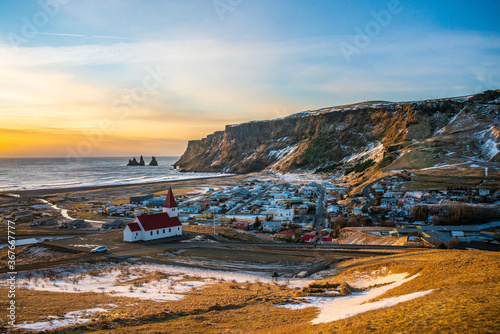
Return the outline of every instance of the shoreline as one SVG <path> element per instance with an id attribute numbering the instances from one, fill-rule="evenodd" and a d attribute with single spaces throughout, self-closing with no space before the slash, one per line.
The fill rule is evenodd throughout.
<path id="1" fill-rule="evenodd" d="M 11 194 L 19 195 L 19 198 L 28 197 L 38 197 L 45 196 L 51 194 L 70 193 L 83 191 L 87 191 L 107 189 L 111 189 L 115 188 L 117 189 L 129 187 L 140 186 L 144 186 L 166 184 L 174 184 L 179 182 L 183 182 L 202 181 L 210 179 L 214 179 L 225 178 L 231 177 L 238 176 L 237 174 L 223 174 L 216 176 L 211 176 L 196 178 L 182 178 L 174 180 L 163 181 L 145 182 L 131 183 L 127 184 L 111 185 L 82 186 L 78 187 L 58 188 L 36 189 L 31 189 L 15 191 L 0 191 L 0 195 L 13 195 Z"/>

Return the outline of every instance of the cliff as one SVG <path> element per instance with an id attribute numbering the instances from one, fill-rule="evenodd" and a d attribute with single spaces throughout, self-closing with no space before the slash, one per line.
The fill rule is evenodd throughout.
<path id="1" fill-rule="evenodd" d="M 227 125 L 224 131 L 218 131 L 203 139 L 190 141 L 185 152 L 175 165 L 186 171 L 243 173 L 263 171 L 289 172 L 294 171 L 330 171 L 368 160 L 377 168 L 421 168 L 433 166 L 443 161 L 455 162 L 472 158 L 494 163 L 499 162 L 498 145 L 500 137 L 499 110 L 500 91 L 488 91 L 482 94 L 463 97 L 398 103 L 382 102 L 369 102 L 297 113 L 283 118 L 266 121 L 256 121 L 235 125 Z"/>

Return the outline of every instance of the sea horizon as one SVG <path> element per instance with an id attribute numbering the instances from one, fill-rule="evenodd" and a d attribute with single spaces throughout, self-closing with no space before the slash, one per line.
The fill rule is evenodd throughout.
<path id="1" fill-rule="evenodd" d="M 0 158 L 0 192 L 86 187 L 123 185 L 192 179 L 219 176 L 223 173 L 188 173 L 174 170 L 173 165 L 180 157 L 164 156 L 157 156 L 158 166 L 149 166 L 150 156 L 144 158 L 146 166 L 127 166 L 128 160 L 134 157 L 88 157 L 76 159 L 70 159 L 62 157 L 52 158 Z"/>

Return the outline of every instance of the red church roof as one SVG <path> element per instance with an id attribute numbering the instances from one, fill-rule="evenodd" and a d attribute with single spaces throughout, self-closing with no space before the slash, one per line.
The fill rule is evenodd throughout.
<path id="1" fill-rule="evenodd" d="M 164 208 L 173 208 L 177 207 L 177 206 L 172 190 L 170 186 L 167 194 L 166 199 L 163 205 Z"/>
<path id="2" fill-rule="evenodd" d="M 140 226 L 136 223 L 130 223 L 126 225 L 130 228 L 131 232 L 141 231 L 139 230 L 141 230 Z"/>
<path id="3" fill-rule="evenodd" d="M 156 214 L 138 216 L 137 218 L 145 231 L 149 231 L 158 229 L 174 227 L 182 225 L 178 218 L 179 217 L 169 217 L 168 213 L 160 213 Z"/>

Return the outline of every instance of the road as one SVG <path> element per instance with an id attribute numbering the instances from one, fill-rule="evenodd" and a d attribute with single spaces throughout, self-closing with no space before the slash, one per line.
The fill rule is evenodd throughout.
<path id="1" fill-rule="evenodd" d="M 235 207 L 225 213 L 225 215 L 229 215 L 233 214 L 238 210 L 242 208 L 249 203 L 253 202 L 255 200 L 263 195 L 267 190 L 267 188 L 266 188 L 246 201 L 245 202 L 235 206 Z"/>
<path id="2" fill-rule="evenodd" d="M 372 245 L 357 245 L 343 244 L 317 245 L 313 243 L 279 243 L 275 242 L 253 243 L 240 241 L 232 242 L 219 242 L 197 241 L 185 242 L 199 235 L 207 237 L 209 236 L 202 233 L 188 232 L 183 236 L 167 239 L 160 239 L 148 242 L 132 243 L 123 242 L 123 232 L 119 230 L 117 231 L 108 231 L 95 234 L 70 238 L 54 240 L 45 242 L 47 244 L 59 247 L 70 249 L 74 251 L 89 252 L 95 247 L 100 245 L 104 245 L 108 247 L 109 252 L 106 256 L 133 257 L 163 253 L 169 249 L 186 249 L 195 247 L 208 248 L 217 248 L 224 247 L 229 249 L 248 248 L 254 248 L 278 250 L 286 250 L 311 251 L 315 250 L 319 251 L 354 250 L 389 250 L 408 249 L 408 247 L 400 246 Z"/>
<path id="3" fill-rule="evenodd" d="M 382 177 L 378 179 L 375 179 L 377 180 L 371 182 L 364 187 L 362 191 L 364 197 L 370 200 L 369 201 L 369 202 L 363 206 L 362 210 L 368 212 L 369 215 L 372 220 L 373 224 L 379 223 L 378 222 L 378 218 L 376 215 L 370 214 L 368 210 L 371 205 L 375 202 L 375 198 L 370 194 L 369 189 L 376 183 L 377 183 L 385 178 L 386 177 Z"/>
<path id="4" fill-rule="evenodd" d="M 325 228 L 325 207 L 324 203 L 325 199 L 325 193 L 323 187 L 320 187 L 318 198 L 316 205 L 316 211 L 315 228 L 316 232 L 318 232 L 323 229 Z"/>
<path id="5" fill-rule="evenodd" d="M 77 218 L 73 218 L 69 216 L 68 211 L 70 210 L 66 209 L 63 209 L 54 204 L 53 204 L 48 201 L 44 199 L 38 199 L 43 203 L 48 204 L 54 209 L 60 211 L 61 214 L 64 218 L 72 220 L 79 219 Z M 102 224 L 107 222 L 103 221 L 91 220 L 85 219 L 86 222 L 93 223 L 100 223 Z"/>

